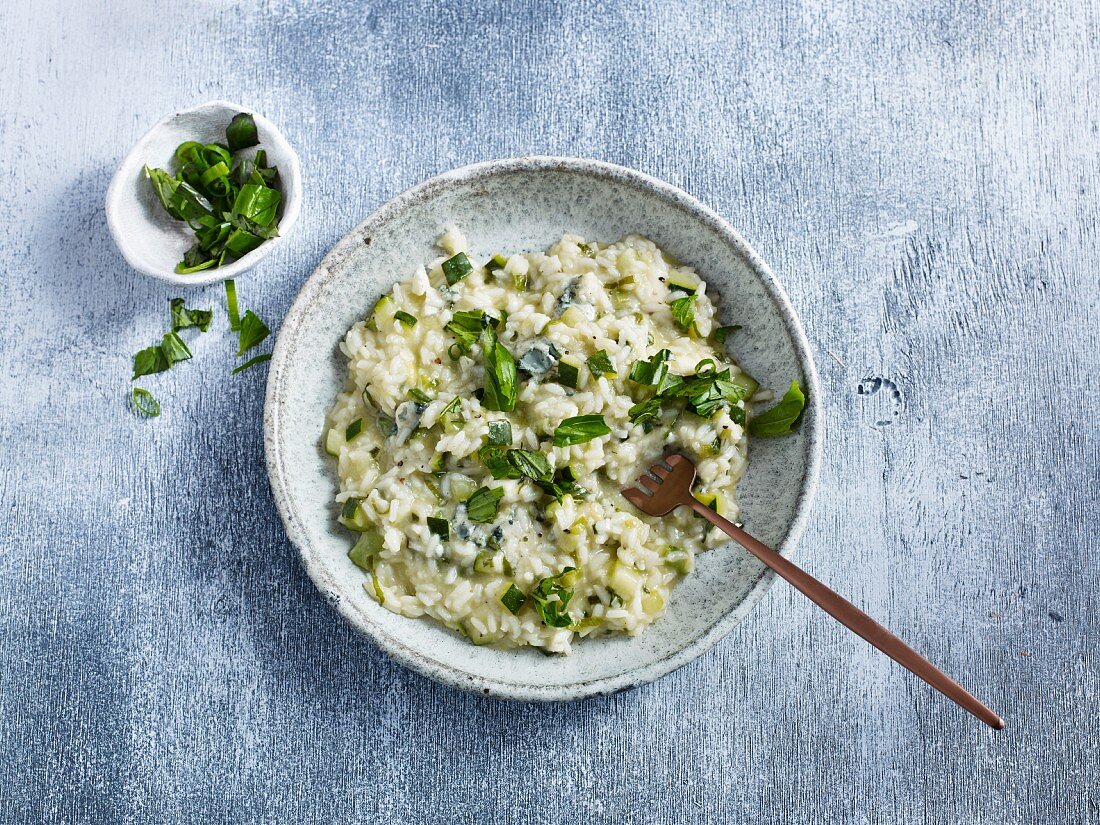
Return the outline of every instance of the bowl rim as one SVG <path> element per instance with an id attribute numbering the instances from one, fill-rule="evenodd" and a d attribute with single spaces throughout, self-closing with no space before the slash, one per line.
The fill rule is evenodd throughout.
<path id="1" fill-rule="evenodd" d="M 222 99 L 217 99 L 170 113 L 159 120 L 142 135 L 121 161 L 110 182 L 105 197 L 105 213 L 109 231 L 119 251 L 130 266 L 142 274 L 179 286 L 198 286 L 232 279 L 254 267 L 284 241 L 299 218 L 302 204 L 301 162 L 297 152 L 274 123 L 253 109 Z M 283 213 L 279 221 L 279 234 L 227 266 L 188 275 L 148 266 L 132 252 L 124 239 L 126 230 L 120 225 L 116 205 L 132 182 L 132 177 L 122 174 L 131 167 L 135 159 L 144 165 L 143 156 L 155 134 L 179 117 L 211 108 L 225 108 L 251 113 L 259 128 L 271 136 L 271 143 L 278 144 L 280 156 L 279 167 Z"/>
<path id="2" fill-rule="evenodd" d="M 287 485 L 288 474 L 279 450 L 285 392 L 284 379 L 288 357 L 310 306 L 337 273 L 344 260 L 369 237 L 408 207 L 452 186 L 502 174 L 553 171 L 591 175 L 626 184 L 680 207 L 715 231 L 742 256 L 764 288 L 780 316 L 793 344 L 809 400 L 802 420 L 806 469 L 795 503 L 794 514 L 784 538 L 774 549 L 788 557 L 803 532 L 818 482 L 823 450 L 823 413 L 820 384 L 808 340 L 787 295 L 766 263 L 728 222 L 687 192 L 645 173 L 598 159 L 533 155 L 478 162 L 439 174 L 407 189 L 384 203 L 336 243 L 303 285 L 283 321 L 274 346 L 267 379 L 264 415 L 264 444 L 269 479 L 280 518 L 312 581 L 356 631 L 372 640 L 384 653 L 412 670 L 447 685 L 500 698 L 527 701 L 567 701 L 619 692 L 657 679 L 685 665 L 711 649 L 745 617 L 773 583 L 777 574 L 765 567 L 742 602 L 683 648 L 653 663 L 610 676 L 551 686 L 523 684 L 473 675 L 442 662 L 424 656 L 362 615 L 347 599 L 334 598 L 330 572 L 307 539 L 307 534 L 291 503 Z"/>

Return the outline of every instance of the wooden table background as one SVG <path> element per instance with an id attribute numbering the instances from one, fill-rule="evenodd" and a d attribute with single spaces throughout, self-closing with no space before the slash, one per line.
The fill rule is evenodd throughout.
<path id="1" fill-rule="evenodd" d="M 1097 189 L 1100 160 L 1098 5 L 1078 2 L 746 3 L 421 3 L 10 0 L 0 5 L 0 422 L 0 655 L 0 813 L 5 821 L 104 822 L 374 821 L 378 822 L 1084 823 L 1100 822 L 1097 640 L 1100 312 Z M 478 160 L 534 153 L 591 156 L 637 168 L 683 187 L 727 217 L 772 264 L 802 315 L 823 380 L 828 431 L 822 485 L 797 558 L 913 643 L 1006 715 L 1008 730 L 992 734 L 779 585 L 717 649 L 656 684 L 611 698 L 558 706 L 515 705 L 459 693 L 397 667 L 340 621 L 307 579 L 277 520 L 265 475 L 261 435 L 264 369 L 230 377 L 233 353 L 218 286 L 180 291 L 134 275 L 109 240 L 101 204 L 119 158 L 163 114 L 218 96 L 241 102 L 278 122 L 302 156 L 307 185 L 303 217 L 289 242 L 239 284 L 243 302 L 275 325 L 325 250 L 380 203 L 432 174 Z M 130 356 L 164 331 L 169 297 L 220 306 L 215 330 L 194 342 L 195 360 L 147 382 L 165 406 L 159 420 L 138 420 L 128 406 Z"/>

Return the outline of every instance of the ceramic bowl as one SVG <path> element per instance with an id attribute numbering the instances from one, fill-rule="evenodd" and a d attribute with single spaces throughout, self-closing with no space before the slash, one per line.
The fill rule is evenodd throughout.
<path id="1" fill-rule="evenodd" d="M 234 278 L 252 268 L 289 235 L 299 215 L 302 198 L 301 171 L 299 157 L 277 128 L 269 120 L 253 112 L 260 142 L 259 148 L 266 150 L 269 163 L 279 169 L 278 186 L 282 196 L 278 237 L 268 241 L 238 260 L 222 267 L 186 275 L 177 274 L 174 269 L 194 240 L 194 234 L 185 223 L 174 219 L 165 212 L 143 171 L 145 165 L 175 170 L 173 156 L 178 145 L 191 139 L 206 143 L 225 141 L 225 128 L 234 116 L 241 112 L 252 112 L 250 108 L 224 101 L 213 101 L 164 118 L 145 134 L 125 158 L 112 180 L 106 196 L 106 215 L 110 231 L 123 257 L 139 272 L 179 285 L 199 285 Z"/>
<path id="2" fill-rule="evenodd" d="M 431 620 L 406 618 L 387 611 L 363 590 L 364 577 L 346 556 L 352 537 L 335 521 L 338 483 L 333 462 L 321 449 L 326 411 L 344 384 L 347 362 L 337 348 L 349 327 L 366 315 L 380 295 L 438 253 L 433 243 L 447 225 L 457 225 L 468 237 L 473 257 L 544 248 L 567 232 L 608 243 L 632 232 L 645 234 L 708 280 L 708 293 L 720 296 L 719 315 L 723 322 L 743 324 L 733 347 L 737 359 L 765 385 L 783 391 L 795 377 L 807 391 L 809 406 L 797 435 L 751 441 L 749 470 L 739 487 L 746 529 L 784 553 L 790 553 L 802 531 L 818 474 L 822 433 L 819 384 L 807 341 L 785 293 L 763 261 L 723 219 L 681 190 L 639 172 L 592 160 L 532 157 L 482 163 L 449 172 L 410 189 L 385 204 L 336 245 L 305 284 L 281 327 L 269 373 L 265 412 L 265 445 L 270 481 L 283 522 L 313 581 L 347 620 L 398 661 L 438 681 L 487 694 L 523 700 L 565 700 L 610 693 L 655 679 L 703 654 L 743 618 L 772 582 L 773 574 L 737 545 L 726 545 L 698 556 L 696 570 L 675 588 L 666 614 L 637 637 L 614 636 L 577 641 L 569 655 L 548 657 L 533 649 L 506 650 L 477 646 Z"/>

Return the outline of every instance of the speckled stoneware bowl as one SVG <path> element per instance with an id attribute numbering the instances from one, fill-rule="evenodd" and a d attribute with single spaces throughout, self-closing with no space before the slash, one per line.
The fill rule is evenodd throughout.
<path id="1" fill-rule="evenodd" d="M 482 163 L 449 172 L 408 190 L 381 207 L 335 246 L 300 292 L 280 330 L 269 372 L 265 413 L 265 443 L 271 486 L 289 537 L 300 551 L 309 575 L 344 617 L 398 661 L 440 682 L 497 696 L 527 700 L 567 700 L 614 692 L 659 678 L 707 651 L 745 616 L 772 582 L 773 574 L 732 543 L 698 556 L 696 570 L 674 589 L 667 613 L 637 638 L 607 637 L 578 641 L 568 656 L 546 656 L 533 649 L 505 650 L 477 646 L 431 620 L 400 617 L 379 606 L 363 589 L 364 576 L 346 556 L 352 537 L 335 521 L 338 483 L 333 462 L 322 450 L 325 413 L 345 381 L 346 360 L 337 349 L 347 330 L 367 313 L 382 293 L 438 253 L 434 241 L 446 225 L 456 225 L 466 234 L 474 257 L 545 248 L 567 231 L 607 243 L 633 231 L 647 235 L 680 260 L 694 266 L 720 300 L 721 320 L 745 325 L 734 341 L 735 356 L 762 384 L 782 391 L 797 377 L 811 399 L 798 435 L 751 441 L 749 470 L 739 488 L 747 529 L 785 554 L 790 552 L 802 530 L 818 474 L 822 433 L 820 388 L 807 341 L 786 295 L 764 262 L 724 220 L 683 191 L 639 172 L 592 160 L 534 157 Z"/>
<path id="2" fill-rule="evenodd" d="M 152 127 L 126 156 L 113 178 L 106 195 L 105 210 L 110 232 L 118 248 L 130 265 L 139 272 L 180 286 L 206 284 L 237 277 L 254 267 L 289 235 L 299 216 L 302 200 L 302 183 L 299 157 L 273 123 L 253 110 L 230 102 L 217 100 L 169 115 Z M 279 169 L 276 186 L 282 197 L 279 209 L 279 236 L 265 242 L 251 252 L 225 266 L 189 274 L 177 274 L 174 269 L 194 240 L 194 234 L 184 222 L 176 220 L 166 213 L 144 173 L 145 165 L 175 171 L 174 152 L 184 141 L 195 140 L 205 143 L 226 142 L 225 129 L 234 116 L 241 112 L 252 112 L 261 144 L 250 151 L 266 150 L 269 163 Z"/>

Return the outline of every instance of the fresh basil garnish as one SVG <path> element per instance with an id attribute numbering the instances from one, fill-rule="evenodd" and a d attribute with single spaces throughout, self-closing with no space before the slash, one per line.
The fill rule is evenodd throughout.
<path id="1" fill-rule="evenodd" d="M 471 522 L 478 523 L 491 523 L 496 517 L 498 506 L 505 490 L 500 487 L 495 488 L 479 487 L 466 501 L 467 515 Z"/>
<path id="2" fill-rule="evenodd" d="M 232 370 L 232 374 L 237 374 L 246 370 L 255 365 L 271 360 L 272 357 L 272 353 L 266 353 L 255 356 L 244 363 L 236 367 Z"/>
<path id="3" fill-rule="evenodd" d="M 590 414 L 568 418 L 562 421 L 556 429 L 553 438 L 553 442 L 556 447 L 564 447 L 584 443 L 602 435 L 610 434 L 611 430 L 606 423 L 602 414 Z"/>
<path id="4" fill-rule="evenodd" d="M 543 623 L 551 627 L 560 628 L 569 627 L 573 621 L 566 610 L 573 596 L 573 586 L 579 578 L 579 572 L 573 567 L 567 567 L 555 576 L 542 579 L 529 595 Z"/>
<path id="5" fill-rule="evenodd" d="M 481 340 L 483 351 L 484 377 L 484 394 L 481 404 L 488 410 L 507 412 L 514 410 L 518 393 L 518 374 L 515 360 L 509 351 L 498 341 L 494 329 L 490 326 L 482 331 Z"/>
<path id="6" fill-rule="evenodd" d="M 615 375 L 615 368 L 608 355 L 604 350 L 599 350 L 587 359 L 588 366 L 594 377 L 599 377 L 603 375 Z"/>
<path id="7" fill-rule="evenodd" d="M 201 332 L 207 332 L 211 323 L 213 315 L 212 310 L 202 310 L 186 308 L 183 298 L 174 298 L 170 300 L 171 328 L 174 333 L 182 329 L 196 326 Z"/>
<path id="8" fill-rule="evenodd" d="M 751 435 L 759 437 L 773 437 L 790 434 L 796 431 L 803 415 L 806 399 L 797 381 L 792 381 L 791 385 L 779 403 L 759 415 L 752 418 L 749 424 L 749 431 Z"/>
<path id="9" fill-rule="evenodd" d="M 728 336 L 742 329 L 742 325 L 731 325 L 727 326 L 721 326 L 716 328 L 713 333 L 715 341 L 720 344 L 724 344 Z"/>
<path id="10" fill-rule="evenodd" d="M 650 385 L 658 384 L 668 371 L 667 362 L 672 353 L 667 349 L 662 349 L 648 361 L 638 361 L 633 364 L 628 376 L 631 380 L 641 384 Z"/>
<path id="11" fill-rule="evenodd" d="M 628 413 L 629 419 L 632 423 L 641 425 L 647 434 L 653 429 L 660 417 L 662 408 L 661 399 L 654 397 L 640 402 L 631 407 Z"/>
<path id="12" fill-rule="evenodd" d="M 488 426 L 488 444 L 495 446 L 510 446 L 512 442 L 513 438 L 510 422 L 503 420 L 491 421 Z"/>
<path id="13" fill-rule="evenodd" d="M 686 330 L 690 330 L 694 323 L 695 317 L 694 306 L 697 295 L 691 294 L 673 300 L 670 305 L 672 313 L 678 324 Z"/>
<path id="14" fill-rule="evenodd" d="M 239 332 L 239 346 L 237 354 L 239 356 L 261 343 L 270 334 L 270 330 L 258 316 L 251 310 L 247 310 L 241 320 Z"/>
<path id="15" fill-rule="evenodd" d="M 259 143 L 258 131 L 252 114 L 242 112 L 233 117 L 226 129 L 227 144 L 230 152 L 235 152 L 241 149 L 248 148 Z"/>
<path id="16" fill-rule="evenodd" d="M 410 328 L 416 325 L 418 320 L 416 317 L 402 310 L 399 310 L 394 313 L 394 318 L 405 326 Z"/>

